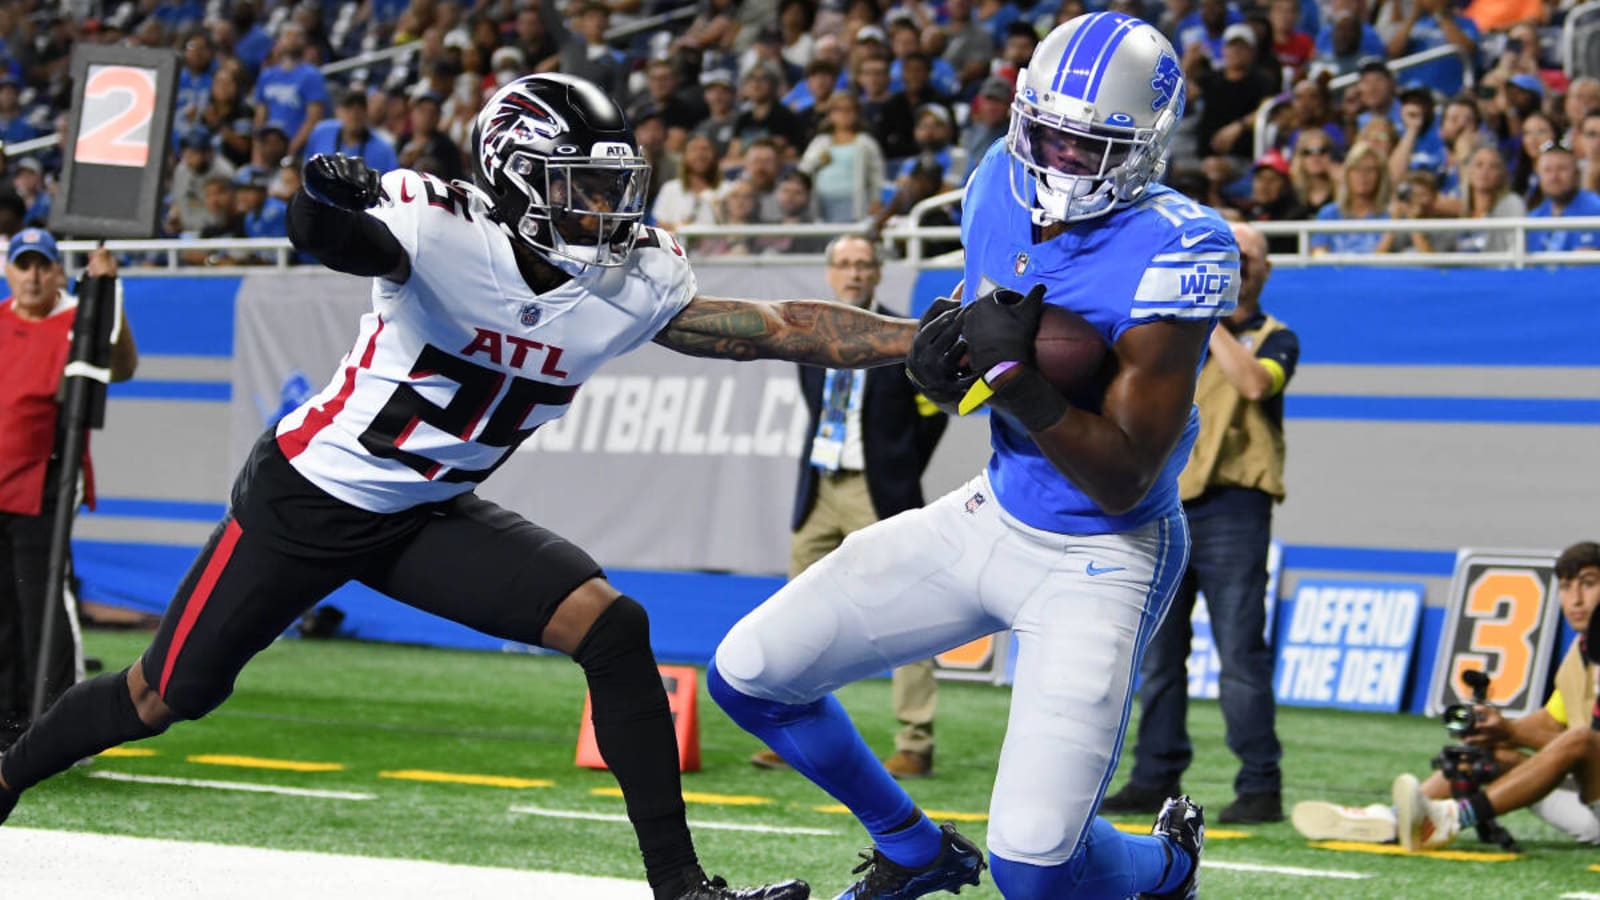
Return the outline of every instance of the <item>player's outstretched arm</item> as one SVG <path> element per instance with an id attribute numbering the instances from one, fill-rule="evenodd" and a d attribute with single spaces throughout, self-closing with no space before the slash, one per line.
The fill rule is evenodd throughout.
<path id="1" fill-rule="evenodd" d="M 737 360 L 772 359 L 839 368 L 865 368 L 904 362 L 917 328 L 916 321 L 892 318 L 844 304 L 813 300 L 766 301 L 696 297 L 653 339 L 658 343 L 686 355 Z"/>
<path id="2" fill-rule="evenodd" d="M 1120 367 L 1107 388 L 1100 415 L 1070 406 L 1058 421 L 1030 435 L 1053 465 L 1107 513 L 1120 514 L 1133 508 L 1148 493 L 1183 433 L 1192 403 L 1200 360 L 1211 323 L 1205 320 L 1164 319 L 1128 329 L 1113 347 Z"/>
<path id="3" fill-rule="evenodd" d="M 288 214 L 288 234 L 296 249 L 309 254 L 333 270 L 365 277 L 381 277 L 402 284 L 409 275 L 409 258 L 400 243 L 384 224 L 364 211 L 384 198 L 378 175 L 360 159 L 339 154 L 317 154 L 305 164 L 302 187 L 291 199 Z"/>

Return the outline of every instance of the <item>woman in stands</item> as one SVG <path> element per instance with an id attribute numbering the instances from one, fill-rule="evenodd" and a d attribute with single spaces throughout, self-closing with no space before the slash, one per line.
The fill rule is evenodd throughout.
<path id="1" fill-rule="evenodd" d="M 1346 157 L 1335 202 L 1322 206 L 1316 217 L 1320 221 L 1385 219 L 1390 193 L 1385 154 L 1367 142 L 1357 142 Z M 1331 253 L 1373 253 L 1382 238 L 1382 232 L 1348 232 L 1344 233 L 1313 235 L 1311 239 L 1311 255 Z"/>
<path id="2" fill-rule="evenodd" d="M 1462 215 L 1468 218 L 1513 218 L 1525 216 L 1527 208 L 1521 196 L 1511 189 L 1506 162 L 1492 142 L 1484 141 L 1467 158 L 1461 175 Z M 1465 252 L 1505 252 L 1511 249 L 1514 234 L 1509 231 L 1465 232 L 1458 237 L 1457 250 Z"/>

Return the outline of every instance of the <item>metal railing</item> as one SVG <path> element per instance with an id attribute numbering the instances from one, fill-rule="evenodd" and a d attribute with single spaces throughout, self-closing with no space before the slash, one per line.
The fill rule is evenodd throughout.
<path id="1" fill-rule="evenodd" d="M 1600 0 L 1591 0 L 1569 10 L 1564 18 L 1561 31 L 1561 50 L 1563 70 L 1569 79 L 1584 75 L 1600 75 Z M 1592 59 L 1584 50 L 1592 44 L 1596 52 Z"/>
<path id="2" fill-rule="evenodd" d="M 1528 232 L 1580 230 L 1600 231 L 1600 217 L 1522 218 L 1482 219 L 1354 220 L 1320 220 L 1251 223 L 1268 237 L 1291 236 L 1297 239 L 1297 251 L 1270 255 L 1275 265 L 1309 267 L 1338 266 L 1523 268 L 1544 265 L 1600 265 L 1600 250 L 1530 251 L 1525 244 Z M 121 274 L 133 277 L 169 275 L 178 270 L 187 275 L 238 275 L 267 268 L 290 269 L 294 251 L 288 240 L 280 238 L 228 239 L 201 240 L 111 240 L 103 243 L 108 250 L 134 256 L 137 264 L 123 267 Z M 674 233 L 688 245 L 695 265 L 766 265 L 820 261 L 821 253 L 735 255 L 697 254 L 694 244 L 711 238 L 834 237 L 844 234 L 871 234 L 870 223 L 838 224 L 721 226 L 705 225 L 686 226 Z M 1316 235 L 1366 234 L 1389 232 L 1508 234 L 1511 248 L 1496 252 L 1312 253 L 1309 241 Z M 924 243 L 959 241 L 960 229 L 954 226 L 925 226 L 920 222 L 927 213 L 960 198 L 959 190 L 926 199 L 900 221 L 892 221 L 878 233 L 882 241 L 905 244 L 904 261 L 925 268 L 959 268 L 963 255 L 958 251 L 931 257 L 925 253 Z M 64 241 L 61 245 L 69 271 L 78 271 L 86 254 L 102 244 L 97 241 Z M 200 256 L 204 263 L 183 262 L 181 255 Z M 252 264 L 237 261 L 241 255 L 254 259 Z"/>

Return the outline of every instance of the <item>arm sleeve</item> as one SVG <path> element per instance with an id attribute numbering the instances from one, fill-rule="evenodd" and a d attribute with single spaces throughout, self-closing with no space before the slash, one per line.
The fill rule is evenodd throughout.
<path id="1" fill-rule="evenodd" d="M 314 201 L 301 190 L 290 201 L 287 233 L 296 248 L 313 256 L 329 268 L 349 274 L 366 277 L 382 276 L 394 271 L 408 256 L 400 243 L 385 224 L 367 213 L 340 209 Z"/>
<path id="2" fill-rule="evenodd" d="M 1268 370 L 1272 377 L 1272 389 L 1268 396 L 1280 394 L 1293 376 L 1297 365 L 1299 352 L 1298 336 L 1291 330 L 1285 329 L 1273 333 L 1266 338 L 1256 352 L 1256 357 Z"/>

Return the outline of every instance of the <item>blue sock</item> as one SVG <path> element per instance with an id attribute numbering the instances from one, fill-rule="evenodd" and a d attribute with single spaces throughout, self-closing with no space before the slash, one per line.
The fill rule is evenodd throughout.
<path id="1" fill-rule="evenodd" d="M 707 687 L 712 698 L 735 722 L 780 754 L 788 763 L 852 811 L 871 834 L 878 849 L 893 862 L 915 869 L 935 861 L 942 848 L 942 834 L 884 768 L 862 739 L 844 709 L 831 694 L 804 706 L 753 698 L 737 690 L 722 677 L 713 663 L 707 670 Z"/>
<path id="2" fill-rule="evenodd" d="M 1460 828 L 1464 829 L 1476 826 L 1477 820 L 1476 812 L 1468 798 L 1462 798 L 1456 801 L 1458 812 L 1458 820 Z"/>
<path id="3" fill-rule="evenodd" d="M 1068 862 L 1055 866 L 1042 866 L 1008 860 L 991 854 L 991 869 L 996 885 L 1008 900 L 1041 900 L 1068 897 L 1078 900 L 1117 900 L 1141 893 L 1161 893 L 1175 889 L 1189 875 L 1190 859 L 1180 848 L 1171 847 L 1169 868 L 1169 843 L 1165 837 L 1128 835 L 1118 831 L 1105 819 L 1096 817 L 1077 852 Z"/>

